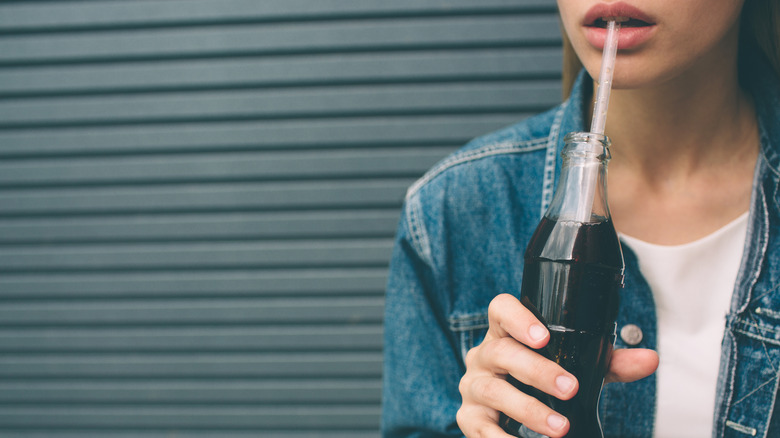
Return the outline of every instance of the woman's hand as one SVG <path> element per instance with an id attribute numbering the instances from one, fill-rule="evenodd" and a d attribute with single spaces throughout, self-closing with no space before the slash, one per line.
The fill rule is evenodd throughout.
<path id="1" fill-rule="evenodd" d="M 489 326 L 484 342 L 469 351 L 465 360 L 467 369 L 459 388 L 463 402 L 457 414 L 457 420 L 462 432 L 469 438 L 511 437 L 498 426 L 499 413 L 502 412 L 534 431 L 552 437 L 560 437 L 566 434 L 569 428 L 568 420 L 533 397 L 525 394 L 507 382 L 506 377 L 510 374 L 519 381 L 563 400 L 571 399 L 578 391 L 578 382 L 574 376 L 555 363 L 546 359 L 532 350 L 542 348 L 549 340 L 549 332 L 519 300 L 509 294 L 502 294 L 493 299 L 488 310 Z M 654 351 L 644 349 L 614 350 L 606 382 L 627 382 L 637 380 L 653 373 L 658 366 L 658 356 Z"/>

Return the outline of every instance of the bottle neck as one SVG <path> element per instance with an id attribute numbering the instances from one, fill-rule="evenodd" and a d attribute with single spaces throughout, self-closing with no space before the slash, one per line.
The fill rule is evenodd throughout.
<path id="1" fill-rule="evenodd" d="M 607 197 L 606 179 L 607 175 L 607 163 L 609 159 L 609 141 L 606 136 L 584 132 L 569 133 L 565 138 L 565 145 L 561 155 L 563 159 L 560 179 L 552 201 L 548 210 L 545 215 L 549 219 L 559 221 L 571 221 L 585 223 L 605 222 L 610 219 Z"/>

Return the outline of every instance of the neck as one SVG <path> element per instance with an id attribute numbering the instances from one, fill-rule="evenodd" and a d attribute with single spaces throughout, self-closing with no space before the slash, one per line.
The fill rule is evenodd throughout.
<path id="1" fill-rule="evenodd" d="M 711 64 L 702 69 L 677 76 L 672 80 L 641 89 L 615 90 L 612 94 L 605 131 L 612 141 L 609 177 L 610 209 L 619 231 L 652 243 L 677 244 L 689 242 L 715 231 L 748 209 L 754 168 L 759 148 L 759 141 L 756 117 L 750 97 L 738 86 L 735 50 L 731 69 Z"/>
<path id="2" fill-rule="evenodd" d="M 732 56 L 714 60 L 667 81 L 643 89 L 614 90 L 611 97 L 606 132 L 613 144 L 612 150 L 613 160 L 609 167 L 623 167 L 647 176 L 668 179 L 676 174 L 680 176 L 705 168 L 733 163 L 735 155 L 754 155 L 751 151 L 757 151 L 758 141 L 756 119 L 751 99 L 739 86 L 735 46 Z"/>
<path id="3" fill-rule="evenodd" d="M 699 166 L 718 164 L 733 159 L 734 154 L 757 145 L 755 118 L 751 102 L 745 94 L 737 90 L 715 93 L 701 90 L 679 89 L 675 92 L 647 94 L 640 92 L 617 93 L 610 109 L 610 120 L 606 131 L 613 143 L 613 160 L 619 166 L 627 165 L 655 174 L 678 171 L 692 170 Z"/>

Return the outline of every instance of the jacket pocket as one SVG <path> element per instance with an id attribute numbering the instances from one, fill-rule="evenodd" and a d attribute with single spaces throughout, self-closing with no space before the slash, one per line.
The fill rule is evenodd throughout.
<path id="1" fill-rule="evenodd" d="M 726 368 L 721 370 L 721 375 L 731 375 L 731 384 L 723 388 L 727 400 L 724 423 L 727 432 L 724 436 L 767 436 L 768 429 L 777 419 L 774 407 L 778 389 L 780 362 L 780 313 L 768 306 L 764 307 L 760 305 L 766 303 L 755 303 L 740 315 L 729 315 L 727 324 L 731 335 L 726 338 L 730 340 L 734 355 Z"/>
<path id="2" fill-rule="evenodd" d="M 465 358 L 466 354 L 469 350 L 483 341 L 489 326 L 488 315 L 486 311 L 481 313 L 459 315 L 451 316 L 448 321 L 451 330 L 459 340 L 460 345 L 461 359 Z"/>

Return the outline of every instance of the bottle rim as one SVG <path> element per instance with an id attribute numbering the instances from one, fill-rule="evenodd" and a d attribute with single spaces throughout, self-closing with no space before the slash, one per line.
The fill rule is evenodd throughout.
<path id="1" fill-rule="evenodd" d="M 611 157 L 610 147 L 611 143 L 610 139 L 605 135 L 591 132 L 570 132 L 564 138 L 564 153 L 568 155 L 589 156 L 595 155 L 599 160 L 609 160 Z"/>

